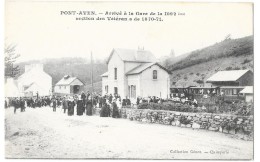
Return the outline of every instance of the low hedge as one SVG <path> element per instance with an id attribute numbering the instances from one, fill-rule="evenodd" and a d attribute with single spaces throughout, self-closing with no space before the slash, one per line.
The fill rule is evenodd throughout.
<path id="1" fill-rule="evenodd" d="M 196 108 L 186 104 L 177 103 L 167 102 L 162 103 L 164 104 L 152 103 L 142 103 L 138 105 L 137 109 L 143 109 L 160 110 L 167 110 L 171 111 L 188 112 L 198 112 L 199 110 L 199 108 Z"/>
<path id="2" fill-rule="evenodd" d="M 141 109 L 160 110 L 174 111 L 183 112 L 198 112 L 217 113 L 230 113 L 238 115 L 243 115 L 247 116 L 249 115 L 253 115 L 253 108 L 252 104 L 250 107 L 250 105 L 235 103 L 237 104 L 231 104 L 223 103 L 220 105 L 212 103 L 208 103 L 204 105 L 199 105 L 199 107 L 194 107 L 190 105 L 186 104 L 170 102 L 163 102 L 162 104 L 156 103 L 149 103 L 149 105 L 147 102 L 143 103 L 142 103 L 137 106 L 137 109 Z M 246 111 L 245 109 L 246 106 Z"/>

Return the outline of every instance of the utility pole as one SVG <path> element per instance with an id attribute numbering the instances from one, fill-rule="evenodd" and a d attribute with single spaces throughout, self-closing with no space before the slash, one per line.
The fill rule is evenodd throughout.
<path id="1" fill-rule="evenodd" d="M 92 51 L 91 52 L 91 95 L 92 109 L 93 107 L 93 94 L 94 90 L 93 85 L 93 64 Z"/>

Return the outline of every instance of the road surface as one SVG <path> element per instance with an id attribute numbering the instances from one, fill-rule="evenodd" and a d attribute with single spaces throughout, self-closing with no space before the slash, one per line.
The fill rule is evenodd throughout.
<path id="1" fill-rule="evenodd" d="M 12 108 L 5 109 L 5 154 L 6 158 L 110 158 L 150 159 L 253 159 L 253 141 L 248 141 L 232 138 L 231 135 L 203 130 L 193 130 L 190 128 L 182 128 L 174 126 L 144 123 L 124 119 L 102 118 L 98 116 L 68 116 L 63 113 L 59 107 L 56 112 L 52 112 L 52 108 L 47 107 L 43 108 L 27 108 L 25 112 L 18 111 L 15 115 Z"/>

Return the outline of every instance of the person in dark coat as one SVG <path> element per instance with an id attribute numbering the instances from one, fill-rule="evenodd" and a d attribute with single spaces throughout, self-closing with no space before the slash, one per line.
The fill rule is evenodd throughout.
<path id="1" fill-rule="evenodd" d="M 77 103 L 77 115 L 83 115 L 84 109 L 84 105 L 83 107 L 84 101 L 82 100 L 78 100 Z"/>
<path id="2" fill-rule="evenodd" d="M 53 112 L 56 112 L 57 101 L 54 97 L 53 102 Z"/>
<path id="3" fill-rule="evenodd" d="M 19 107 L 19 103 L 18 99 L 14 99 L 12 102 L 12 104 L 14 107 L 14 114 L 16 114 L 16 111 Z"/>
<path id="4" fill-rule="evenodd" d="M 102 106 L 103 102 L 102 104 L 102 98 L 103 97 L 99 96 L 98 97 L 99 108 L 102 108 L 103 104 Z"/>
<path id="5" fill-rule="evenodd" d="M 87 97 L 84 92 L 82 92 L 81 96 L 82 102 L 83 100 L 83 105 L 87 104 L 86 103 L 86 97 Z"/>
<path id="6" fill-rule="evenodd" d="M 25 110 L 25 103 L 24 99 L 20 99 L 20 104 L 21 112 L 24 112 Z"/>
<path id="7" fill-rule="evenodd" d="M 7 105 L 7 99 L 5 99 L 5 108 L 9 107 Z"/>
<path id="8" fill-rule="evenodd" d="M 73 99 L 69 99 L 68 104 L 68 116 L 70 116 L 74 115 L 74 108 L 75 104 Z"/>
<path id="9" fill-rule="evenodd" d="M 112 102 L 113 97 L 111 93 L 108 98 L 110 104 L 111 102 L 112 104 Z"/>
<path id="10" fill-rule="evenodd" d="M 68 108 L 68 102 L 67 98 L 64 97 L 62 104 L 64 111 L 65 114 L 66 112 L 66 111 Z"/>
<path id="11" fill-rule="evenodd" d="M 123 107 L 126 106 L 126 99 L 123 99 L 122 104 Z"/>
<path id="12" fill-rule="evenodd" d="M 112 117 L 115 118 L 119 118 L 119 112 L 118 107 L 116 103 L 116 99 L 114 99 L 112 103 Z"/>
<path id="13" fill-rule="evenodd" d="M 100 117 L 109 117 L 110 111 L 110 110 L 106 102 L 106 99 L 105 99 L 101 102 L 103 102 L 102 105 L 102 107 L 100 113 Z"/>
<path id="14" fill-rule="evenodd" d="M 93 107 L 91 97 L 89 97 L 88 101 L 87 99 L 86 108 L 86 115 L 91 116 L 92 115 L 92 111 Z"/>

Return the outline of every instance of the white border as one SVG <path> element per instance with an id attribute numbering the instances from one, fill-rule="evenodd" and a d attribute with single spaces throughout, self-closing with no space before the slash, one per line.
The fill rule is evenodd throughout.
<path id="1" fill-rule="evenodd" d="M 215 0 L 211 1 L 207 0 L 185 0 L 181 2 L 250 2 L 254 3 L 254 58 L 254 76 L 255 80 L 254 89 L 254 99 L 255 105 L 254 110 L 255 123 L 254 138 L 255 136 L 254 143 L 254 160 L 252 161 L 260 161 L 259 150 L 259 140 L 260 136 L 259 131 L 259 119 L 258 115 L 260 110 L 259 109 L 259 94 L 258 94 L 260 91 L 259 87 L 260 87 L 258 83 L 260 83 L 259 70 L 260 67 L 259 62 L 260 53 L 259 48 L 259 28 L 260 30 L 259 21 L 259 17 L 260 7 L 259 9 L 260 2 L 256 0 Z M 1 51 L 0 54 L 1 58 L 0 69 L 1 80 L 0 87 L 1 91 L 0 92 L 0 127 L 0 160 L 6 161 L 5 157 L 4 148 L 5 147 L 4 132 L 5 129 L 4 126 L 4 74 L 4 21 L 5 1 L 3 0 L 0 3 L 0 37 L 1 35 L 0 42 L 0 47 Z M 166 1 L 180 2 L 180 0 L 179 1 L 173 0 L 163 0 Z M 71 0 L 53 0 L 56 1 L 73 1 Z M 122 0 L 125 1 L 138 1 L 136 0 Z M 141 0 L 144 1 L 157 1 L 155 0 Z M 36 1 L 45 1 L 43 0 L 33 0 Z M 75 0 L 78 1 L 87 1 L 85 0 Z M 7 160 L 10 161 L 15 161 L 15 159 L 11 159 L 13 160 Z M 112 0 L 115 1 L 123 1 L 121 0 Z M 44 0 L 47 1 L 54 1 L 52 0 Z M 37 160 L 29 160 L 32 161 L 39 161 Z M 101 0 L 104 1 L 110 1 L 108 0 Z M 28 161 L 26 160 L 19 160 L 22 161 Z M 180 161 L 184 161 L 182 160 L 177 160 Z M 46 160 L 42 160 L 40 161 L 44 161 Z M 90 1 L 92 0 L 87 0 Z"/>

